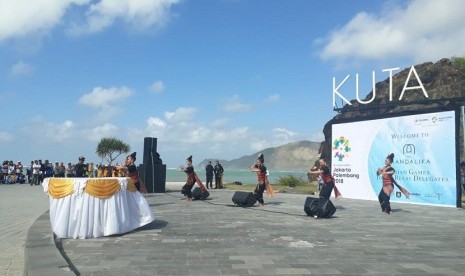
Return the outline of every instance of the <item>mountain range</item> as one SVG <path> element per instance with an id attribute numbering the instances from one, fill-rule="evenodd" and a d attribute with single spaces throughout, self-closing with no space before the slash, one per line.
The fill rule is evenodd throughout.
<path id="1" fill-rule="evenodd" d="M 219 160 L 222 165 L 225 169 L 247 169 L 255 163 L 259 154 L 263 152 L 266 166 L 269 170 L 280 171 L 307 171 L 310 166 L 313 166 L 319 157 L 320 142 L 313 142 L 304 140 L 287 144 L 281 146 L 268 148 L 261 151 L 232 160 L 223 160 L 212 158 L 204 159 L 201 163 L 197 164 L 197 167 L 205 167 L 209 160 L 214 166 L 216 160 Z"/>

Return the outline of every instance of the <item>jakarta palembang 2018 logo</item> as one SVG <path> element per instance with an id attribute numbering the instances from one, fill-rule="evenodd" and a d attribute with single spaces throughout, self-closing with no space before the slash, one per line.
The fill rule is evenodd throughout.
<path id="1" fill-rule="evenodd" d="M 351 152 L 350 140 L 342 136 L 339 136 L 341 137 L 335 139 L 333 142 L 333 147 L 332 149 L 334 158 L 338 160 L 338 161 L 342 161 L 345 159 L 344 158 L 348 157 L 350 152 Z"/>

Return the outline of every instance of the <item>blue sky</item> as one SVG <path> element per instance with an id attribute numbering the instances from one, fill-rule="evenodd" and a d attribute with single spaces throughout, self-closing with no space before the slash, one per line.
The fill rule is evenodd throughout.
<path id="1" fill-rule="evenodd" d="M 412 65 L 465 54 L 465 5 L 459 0 L 370 1 L 366 0 L 343 1 L 277 0 L 121 0 L 117 1 L 63 0 L 35 1 L 25 0 L 0 0 L 0 107 L 4 116 L 0 127 L 0 159 L 28 162 L 38 158 L 74 163 L 81 154 L 89 161 L 100 162 L 94 152 L 101 137 L 115 137 L 127 142 L 142 160 L 143 137 L 158 137 L 158 152 L 169 167 L 183 164 L 187 156 L 193 154 L 195 164 L 206 158 L 233 159 L 270 147 L 301 140 L 323 141 L 322 127 L 335 115 L 332 104 L 332 77 L 339 82 L 349 73 L 352 77 L 340 91 L 349 99 L 355 99 L 354 74 L 360 74 L 360 93 L 364 96 L 371 90 L 371 72 L 375 71 L 379 82 L 389 77 L 381 70 L 395 67 L 406 68 Z"/>

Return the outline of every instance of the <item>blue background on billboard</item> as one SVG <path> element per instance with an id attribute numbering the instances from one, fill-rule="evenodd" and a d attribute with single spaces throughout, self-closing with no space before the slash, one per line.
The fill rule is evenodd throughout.
<path id="1" fill-rule="evenodd" d="M 408 200 L 403 194 L 399 199 L 395 193 L 399 191 L 396 186 L 391 196 L 391 201 L 455 206 L 456 202 L 455 135 L 455 120 L 453 111 L 446 114 L 440 113 L 441 118 L 447 117 L 451 114 L 452 118 L 439 122 L 430 119 L 439 117 L 431 114 L 415 115 L 386 119 L 382 123 L 386 126 L 377 133 L 369 152 L 369 176 L 373 189 L 377 194 L 381 190 L 382 180 L 376 173 L 377 169 L 384 166 L 385 158 L 391 153 L 396 154 L 392 166 L 396 171 L 395 177 L 397 182 L 409 191 L 412 195 Z M 423 125 L 412 125 L 412 116 L 425 120 Z M 393 134 L 405 136 L 402 138 L 393 138 Z M 410 152 L 403 150 L 406 145 Z"/>

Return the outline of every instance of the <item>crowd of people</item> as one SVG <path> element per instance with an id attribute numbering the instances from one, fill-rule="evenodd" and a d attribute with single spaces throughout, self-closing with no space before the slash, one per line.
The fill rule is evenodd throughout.
<path id="1" fill-rule="evenodd" d="M 2 169 L 0 173 L 0 184 L 23 184 L 27 183 L 31 185 L 40 185 L 46 177 L 125 177 L 127 173 L 118 163 L 114 165 L 94 164 L 93 162 L 85 163 L 85 158 L 81 156 L 76 164 L 70 162 L 66 165 L 62 162 L 58 162 L 52 163 L 48 160 L 42 161 L 41 159 L 30 161 L 30 165 L 23 165 L 21 161 L 14 163 L 13 161 L 5 160 L 2 164 Z"/>

